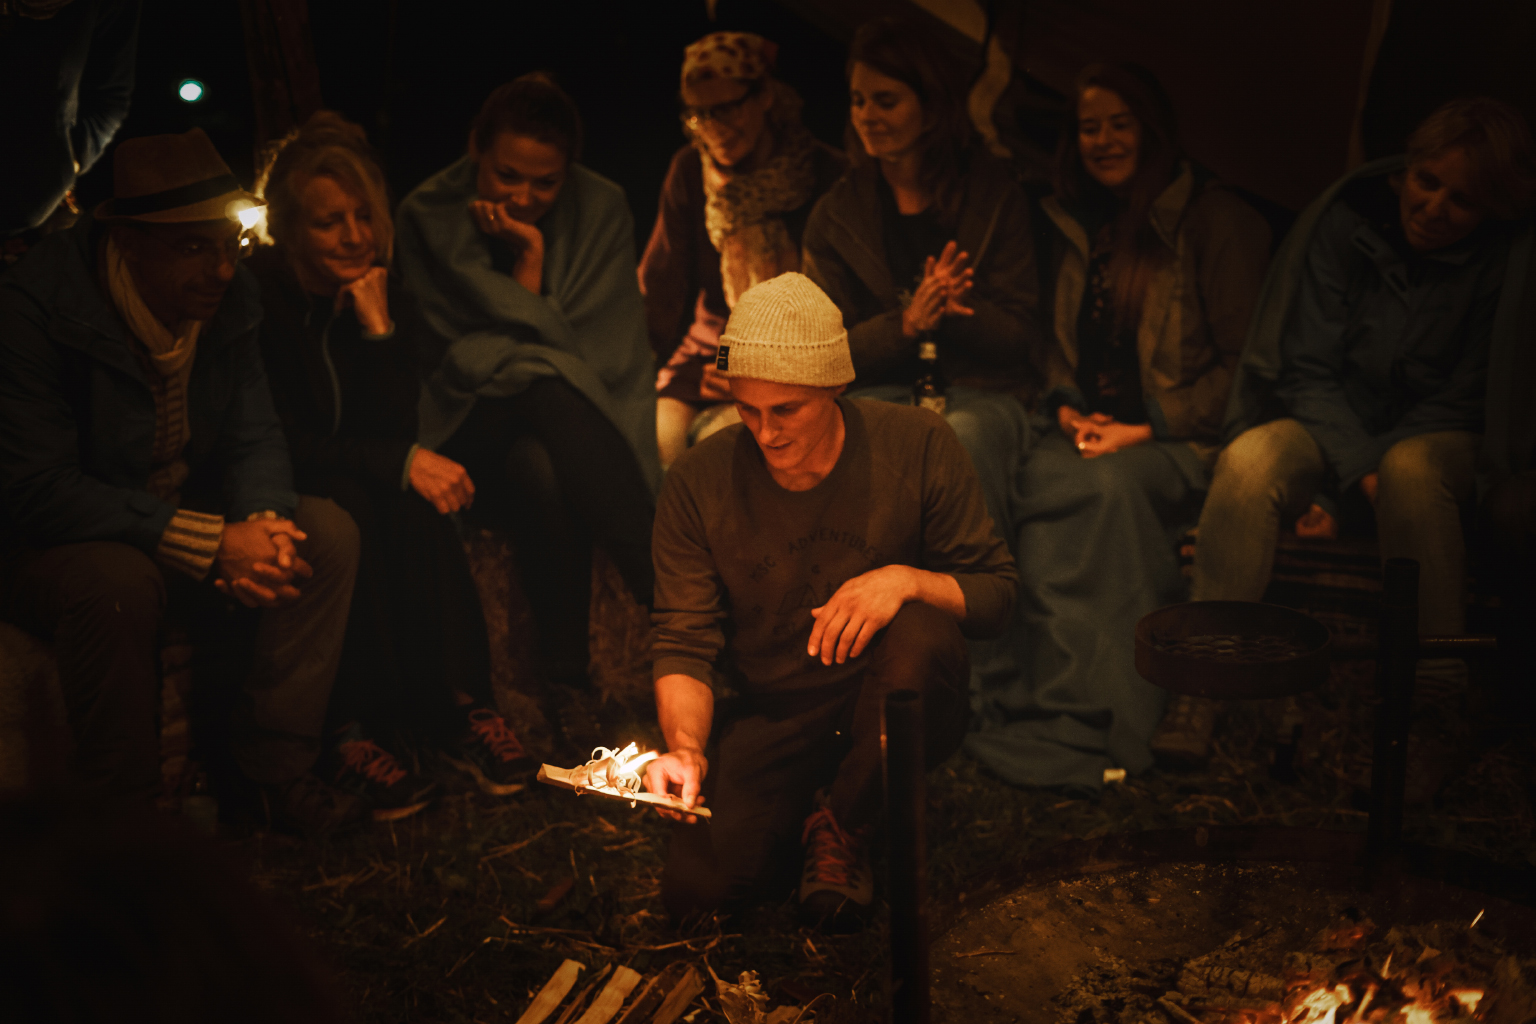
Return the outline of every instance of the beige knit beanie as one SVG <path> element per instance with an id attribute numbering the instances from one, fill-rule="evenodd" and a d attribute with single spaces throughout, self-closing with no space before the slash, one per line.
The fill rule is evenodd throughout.
<path id="1" fill-rule="evenodd" d="M 726 377 L 751 378 L 786 384 L 831 387 L 851 382 L 856 377 L 840 309 L 804 274 L 788 272 L 751 287 L 737 301 L 721 338 L 715 366 Z"/>

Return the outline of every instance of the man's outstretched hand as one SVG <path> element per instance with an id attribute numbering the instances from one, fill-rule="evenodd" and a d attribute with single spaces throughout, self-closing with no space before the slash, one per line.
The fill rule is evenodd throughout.
<path id="1" fill-rule="evenodd" d="M 859 657 L 878 631 L 890 623 L 906 602 L 921 599 L 915 568 L 904 565 L 888 565 L 853 578 L 842 584 L 824 606 L 812 610 L 814 621 L 806 652 L 813 657 L 819 657 L 825 666 Z"/>
<path id="2" fill-rule="evenodd" d="M 219 591 L 252 608 L 281 608 L 293 603 L 301 595 L 297 583 L 314 575 L 311 567 L 298 555 L 295 544 L 308 538 L 292 521 L 263 519 L 225 525 L 215 563 L 217 574 L 215 585 Z"/>
<path id="3" fill-rule="evenodd" d="M 955 577 L 900 564 L 891 564 L 870 571 L 844 582 L 823 606 L 812 609 L 814 622 L 806 651 L 812 657 L 819 657 L 824 665 L 841 664 L 862 654 L 877 633 L 888 625 L 906 603 L 916 601 L 944 610 L 959 620 L 965 619 L 966 605 L 964 595 Z"/>
<path id="4" fill-rule="evenodd" d="M 647 791 L 659 795 L 676 795 L 690 808 L 703 805 L 706 801 L 699 793 L 708 769 L 708 763 L 701 750 L 685 749 L 668 752 L 646 766 L 645 784 Z M 664 817 L 691 824 L 699 820 L 698 816 L 657 806 L 657 811 Z"/>

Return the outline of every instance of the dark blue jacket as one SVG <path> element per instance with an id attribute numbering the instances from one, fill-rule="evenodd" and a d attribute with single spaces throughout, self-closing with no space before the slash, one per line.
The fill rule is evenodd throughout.
<path id="1" fill-rule="evenodd" d="M 1396 197 L 1383 174 L 1350 182 L 1317 222 L 1293 306 L 1281 337 L 1282 370 L 1276 391 L 1288 414 L 1302 423 L 1319 446 L 1341 492 L 1376 470 L 1386 450 L 1401 439 L 1437 431 L 1482 432 L 1490 345 L 1504 277 L 1509 231 L 1489 222 L 1460 244 L 1423 255 L 1410 251 L 1400 233 Z"/>
<path id="2" fill-rule="evenodd" d="M 96 162 L 127 115 L 134 81 L 140 0 L 75 0 L 48 19 L 36 20 L 16 16 L 0 17 L 0 134 L 6 154 L 0 161 L 0 238 L 41 224 L 76 180 L 76 161 L 82 174 Z"/>
<path id="3" fill-rule="evenodd" d="M 156 421 L 153 395 L 127 329 L 96 277 L 96 250 L 103 234 L 88 215 L 72 229 L 48 236 L 0 280 L 0 531 L 0 545 L 28 544 L 39 547 L 86 541 L 121 541 L 153 554 L 175 508 L 143 490 L 150 473 Z M 240 266 L 217 312 L 201 332 L 188 387 L 191 436 L 183 455 L 192 472 L 187 491 L 201 488 L 223 496 L 216 511 L 235 521 L 268 509 L 290 517 L 297 503 L 282 427 L 273 409 L 257 339 L 261 313 L 257 282 Z"/>

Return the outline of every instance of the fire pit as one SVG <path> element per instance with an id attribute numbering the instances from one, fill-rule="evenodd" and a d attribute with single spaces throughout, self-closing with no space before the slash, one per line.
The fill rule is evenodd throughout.
<path id="1" fill-rule="evenodd" d="M 1403 786 L 1416 658 L 1489 649 L 1492 641 L 1417 637 L 1417 563 L 1393 559 L 1387 565 L 1377 646 L 1347 656 L 1376 656 L 1379 694 L 1369 831 L 1366 835 L 1301 829 L 1205 829 L 1152 832 L 1067 844 L 984 892 L 979 907 L 945 932 L 932 948 L 934 1020 L 946 1021 L 1004 1020 L 1058 1024 L 1399 1024 L 1487 1021 L 1491 1024 L 1536 1024 L 1536 910 L 1536 885 L 1528 874 L 1459 861 L 1453 854 L 1401 843 Z M 1177 692 L 1249 698 L 1299 693 L 1326 680 L 1329 657 L 1342 656 L 1319 623 L 1286 608 L 1211 601 L 1163 609 L 1144 618 L 1137 629 L 1137 667 L 1148 680 Z"/>
<path id="2" fill-rule="evenodd" d="M 1432 873 L 1478 872 L 1481 882 L 1518 888 L 1529 879 L 1447 863 L 1442 852 L 1405 846 L 1407 871 L 1369 889 L 1361 886 L 1365 836 L 1320 830 L 1215 828 L 1152 832 L 1065 844 L 980 894 L 979 906 L 943 934 L 932 947 L 934 1021 L 1016 1021 L 1037 1024 L 1140 1024 L 1144 1021 L 1213 1024 L 1346 1024 L 1371 1021 L 1434 1024 L 1471 1020 L 1525 1024 L 1536 1017 L 1536 960 L 1532 960 L 1536 911 L 1495 895 L 1423 876 Z"/>

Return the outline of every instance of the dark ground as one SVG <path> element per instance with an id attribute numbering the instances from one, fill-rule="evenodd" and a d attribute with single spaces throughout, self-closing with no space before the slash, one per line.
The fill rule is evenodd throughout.
<path id="1" fill-rule="evenodd" d="M 883 925 L 846 937 L 824 937 L 795 927 L 789 893 L 750 915 L 678 932 L 663 918 L 657 883 L 668 830 L 656 815 L 620 803 L 537 785 L 502 801 L 459 789 L 416 818 L 317 843 L 260 835 L 242 844 L 258 882 L 287 906 L 339 969 L 362 1022 L 512 1022 L 563 959 L 571 957 L 593 967 L 622 962 L 647 975 L 675 959 L 703 960 L 724 980 L 755 969 L 776 1001 L 799 1003 L 826 992 L 816 1009 L 824 1021 L 866 1020 L 883 1015 L 885 970 Z M 931 775 L 928 812 L 931 900 L 940 916 L 957 909 L 989 877 L 1062 840 L 1126 831 L 1206 824 L 1252 824 L 1362 829 L 1366 815 L 1351 801 L 1351 779 L 1370 740 L 1369 662 L 1344 662 L 1325 689 L 1302 698 L 1306 719 L 1294 785 L 1270 780 L 1272 709 L 1260 704 L 1230 704 L 1209 769 L 1191 774 L 1155 773 L 1107 788 L 1098 800 L 1070 799 L 1051 791 L 1018 789 L 997 780 L 962 753 Z M 1536 791 L 1536 752 L 1529 737 L 1500 739 L 1485 733 L 1462 742 L 1434 804 L 1409 809 L 1409 838 L 1536 868 L 1533 796 Z M 572 879 L 570 894 L 545 913 L 539 899 Z M 1493 721 L 1475 686 L 1470 717 L 1483 726 Z M 656 739 L 653 727 L 634 715 L 628 736 Z M 706 994 L 710 1009 L 697 1020 L 719 1020 L 718 1004 Z"/>

